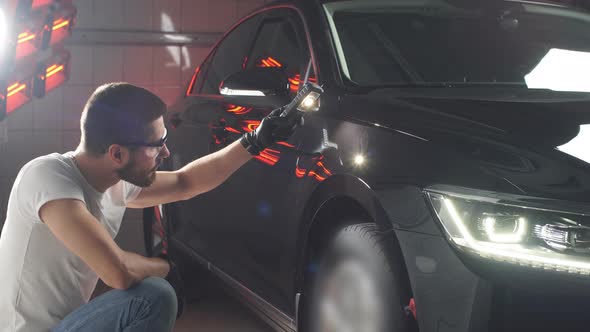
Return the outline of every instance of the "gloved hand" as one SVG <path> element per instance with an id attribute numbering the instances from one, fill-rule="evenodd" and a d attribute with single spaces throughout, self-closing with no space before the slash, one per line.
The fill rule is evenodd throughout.
<path id="1" fill-rule="evenodd" d="M 167 261 L 170 266 L 170 269 L 165 279 L 168 281 L 175 291 L 177 299 L 177 320 L 181 316 L 184 310 L 184 305 L 186 301 L 186 295 L 183 281 L 177 267 L 174 262 L 170 260 L 167 254 L 162 253 L 157 256 Z"/>
<path id="2" fill-rule="evenodd" d="M 260 152 L 266 148 L 271 146 L 277 142 L 282 141 L 286 141 L 293 133 L 297 128 L 303 125 L 303 118 L 301 114 L 296 114 L 291 117 L 279 117 L 284 108 L 282 107 L 273 111 L 262 120 L 260 125 L 254 131 L 246 133 L 242 136 L 240 142 L 249 153 L 253 155 L 259 155 Z"/>

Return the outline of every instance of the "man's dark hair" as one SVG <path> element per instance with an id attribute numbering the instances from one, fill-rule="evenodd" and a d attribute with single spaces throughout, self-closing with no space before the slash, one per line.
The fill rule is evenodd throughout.
<path id="1" fill-rule="evenodd" d="M 146 141 L 151 134 L 149 125 L 155 120 L 164 115 L 167 109 L 165 104 L 158 96 L 143 88 L 127 83 L 110 83 L 98 87 L 90 97 L 85 106 L 81 118 L 81 127 L 82 143 L 87 151 L 93 154 L 98 155 L 106 153 L 110 145 L 128 142 L 139 142 Z"/>

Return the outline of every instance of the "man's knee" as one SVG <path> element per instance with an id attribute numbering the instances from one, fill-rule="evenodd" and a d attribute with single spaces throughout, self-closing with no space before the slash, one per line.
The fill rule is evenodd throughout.
<path id="1" fill-rule="evenodd" d="M 148 277 L 137 284 L 132 288 L 134 292 L 141 293 L 141 296 L 150 300 L 152 306 L 159 307 L 158 311 L 163 314 L 168 312 L 171 317 L 176 317 L 177 309 L 177 297 L 174 288 L 165 279 L 156 277 Z"/>

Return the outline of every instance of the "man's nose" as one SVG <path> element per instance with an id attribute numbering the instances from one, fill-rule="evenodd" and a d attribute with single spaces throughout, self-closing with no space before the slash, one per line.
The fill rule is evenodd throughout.
<path id="1" fill-rule="evenodd" d="M 160 152 L 160 156 L 164 159 L 169 157 L 170 156 L 170 152 L 166 144 L 165 143 Z"/>

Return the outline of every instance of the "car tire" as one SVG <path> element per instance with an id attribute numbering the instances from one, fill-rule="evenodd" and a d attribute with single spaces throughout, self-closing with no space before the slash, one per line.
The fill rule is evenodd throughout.
<path id="1" fill-rule="evenodd" d="M 410 330 L 410 322 L 404 310 L 404 303 L 408 304 L 409 297 L 402 286 L 403 266 L 394 262 L 391 255 L 392 251 L 388 244 L 391 240 L 378 231 L 377 225 L 373 223 L 363 223 L 348 226 L 339 231 L 323 252 L 312 282 L 310 300 L 307 306 L 305 332 L 330 332 L 334 331 L 345 332 L 404 332 Z"/>

